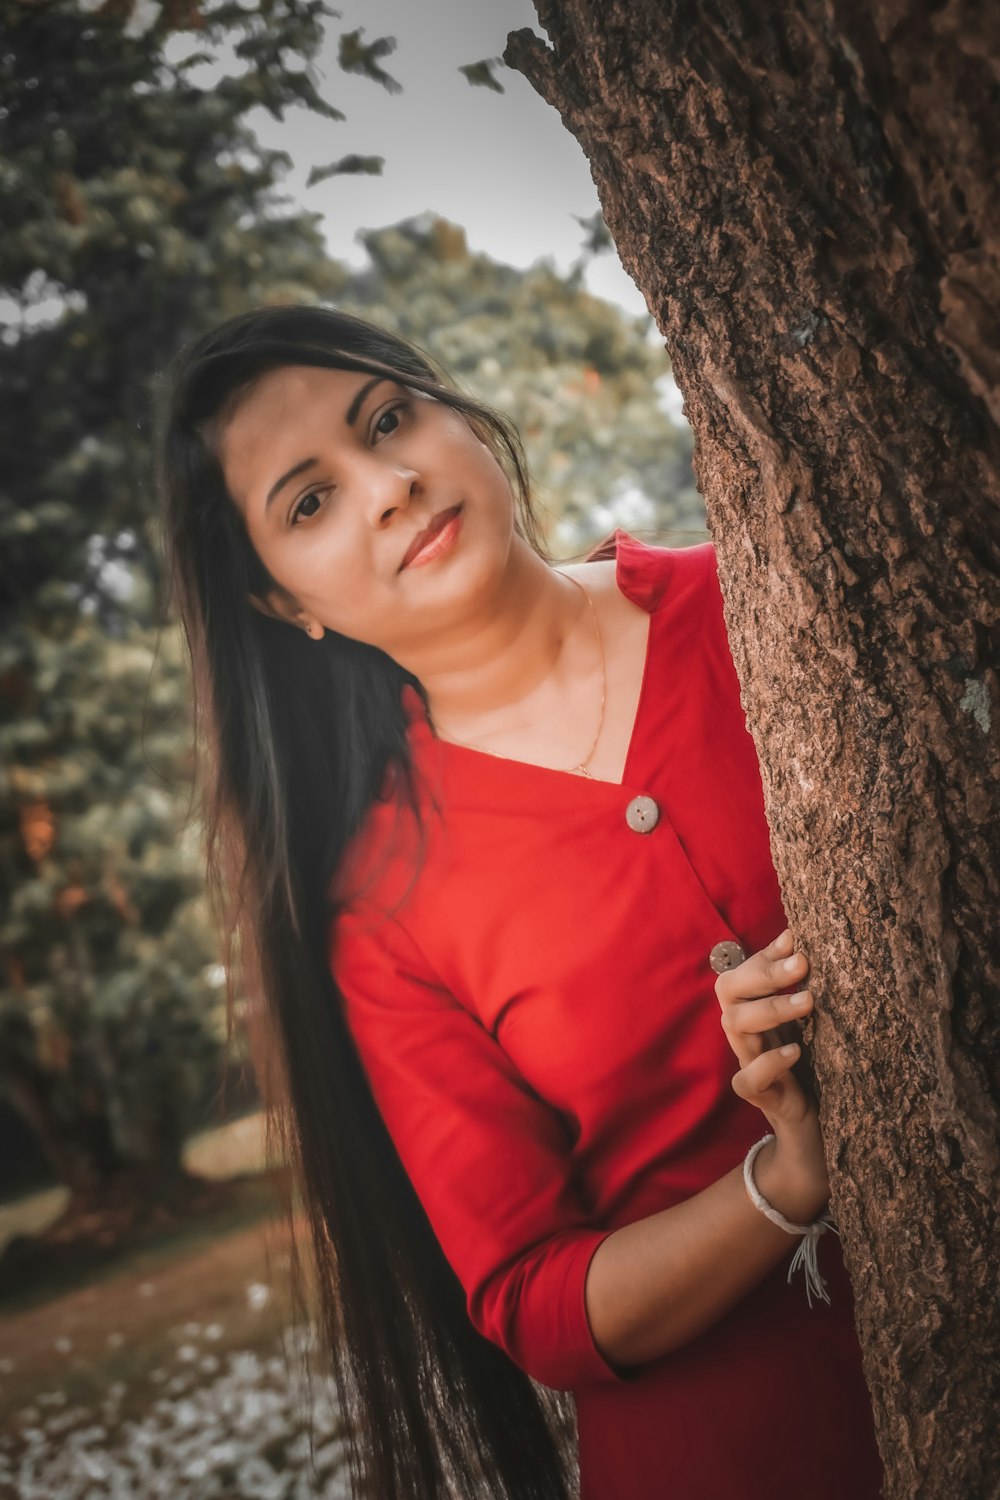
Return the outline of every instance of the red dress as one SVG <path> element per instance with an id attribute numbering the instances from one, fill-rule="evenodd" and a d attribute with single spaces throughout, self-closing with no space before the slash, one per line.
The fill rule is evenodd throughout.
<path id="1" fill-rule="evenodd" d="M 681 549 L 649 547 L 619 530 L 613 540 L 618 588 L 650 613 L 644 679 L 621 785 L 502 758 L 436 739 L 415 690 L 403 688 L 425 837 L 387 783 L 344 867 L 339 889 L 352 899 L 331 931 L 330 959 L 344 995 L 349 1026 L 382 1115 L 447 1257 L 464 1287 L 472 1323 L 538 1382 L 575 1393 L 580 1447 L 581 1500 L 877 1500 L 882 1473 L 839 1239 L 830 1231 L 818 1241 L 818 1261 L 832 1301 L 808 1304 L 801 1270 L 787 1284 L 787 1266 L 800 1241 L 790 1236 L 788 1257 L 712 1327 L 676 1351 L 620 1375 L 601 1357 L 590 1332 L 584 1304 L 584 1279 L 594 1250 L 613 1229 L 678 1203 L 729 1172 L 769 1127 L 762 1114 L 731 1090 L 738 1063 L 723 1034 L 709 953 L 720 940 L 736 941 L 749 956 L 788 925 L 771 857 L 758 765 L 727 640 L 712 543 Z M 635 831 L 624 814 L 637 795 L 653 798 L 660 816 L 648 831 Z"/>

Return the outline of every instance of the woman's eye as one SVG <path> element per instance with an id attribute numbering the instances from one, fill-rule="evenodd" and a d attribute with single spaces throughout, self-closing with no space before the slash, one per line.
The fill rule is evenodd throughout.
<path id="1" fill-rule="evenodd" d="M 302 517 L 308 518 L 317 513 L 321 497 L 320 492 L 308 492 L 293 508 L 291 516 L 291 524 L 295 526 Z M 310 502 L 316 502 L 315 508 L 306 510 Z"/>
<path id="2" fill-rule="evenodd" d="M 396 430 L 400 425 L 402 410 L 404 403 L 397 403 L 397 405 L 389 407 L 377 418 L 373 430 L 380 435 L 387 436 Z"/>

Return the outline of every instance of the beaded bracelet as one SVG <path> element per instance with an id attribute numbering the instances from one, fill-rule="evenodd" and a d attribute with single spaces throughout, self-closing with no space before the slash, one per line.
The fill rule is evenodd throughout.
<path id="1" fill-rule="evenodd" d="M 839 1230 L 833 1220 L 826 1213 L 807 1226 L 792 1223 L 769 1204 L 757 1187 L 752 1174 L 753 1163 L 759 1150 L 776 1136 L 770 1132 L 749 1149 L 744 1162 L 743 1175 L 747 1191 L 754 1206 L 770 1220 L 788 1233 L 804 1236 L 790 1264 L 787 1280 L 790 1284 L 792 1275 L 800 1265 L 804 1268 L 808 1306 L 812 1307 L 811 1294 L 814 1293 L 829 1304 L 830 1300 L 825 1281 L 818 1269 L 816 1241 L 829 1228 L 839 1235 Z"/>

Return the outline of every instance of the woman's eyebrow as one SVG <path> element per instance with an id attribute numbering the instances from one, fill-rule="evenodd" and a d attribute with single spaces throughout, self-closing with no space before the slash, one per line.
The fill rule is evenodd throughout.
<path id="1" fill-rule="evenodd" d="M 268 492 L 265 502 L 264 510 L 266 515 L 271 503 L 286 484 L 317 463 L 317 459 L 309 458 L 300 462 L 278 479 Z"/>
<path id="2" fill-rule="evenodd" d="M 266 514 L 272 502 L 286 484 L 317 463 L 317 459 L 309 458 L 300 462 L 278 479 L 269 491 L 265 500 L 264 510 Z M 367 382 L 357 391 L 345 413 L 345 421 L 348 426 L 353 425 L 368 393 L 377 385 L 390 378 L 386 376 L 376 376 Z"/>
<path id="3" fill-rule="evenodd" d="M 377 376 L 364 384 L 354 396 L 345 414 L 345 421 L 348 426 L 352 426 L 368 393 L 376 386 L 389 378 L 385 376 Z"/>

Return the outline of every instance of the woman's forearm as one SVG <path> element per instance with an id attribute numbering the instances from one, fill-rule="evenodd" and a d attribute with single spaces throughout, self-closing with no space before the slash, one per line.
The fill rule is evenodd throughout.
<path id="1" fill-rule="evenodd" d="M 595 1344 L 611 1365 L 621 1370 L 638 1365 L 678 1348 L 717 1321 L 778 1263 L 792 1254 L 800 1241 L 774 1224 L 752 1204 L 745 1188 L 742 1163 L 723 1177 L 680 1204 L 620 1228 L 601 1243 L 590 1262 L 584 1300 Z M 760 1151 L 754 1164 L 754 1178 L 763 1196 L 793 1222 L 806 1224 L 822 1212 L 826 1200 L 817 1201 L 815 1187 L 794 1185 L 794 1171 L 777 1159 L 774 1141 Z"/>

